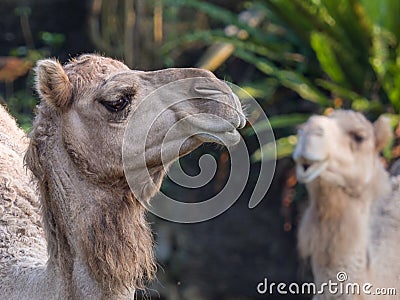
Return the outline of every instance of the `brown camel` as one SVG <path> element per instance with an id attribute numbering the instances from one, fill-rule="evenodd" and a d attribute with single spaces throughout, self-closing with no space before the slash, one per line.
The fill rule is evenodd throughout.
<path id="1" fill-rule="evenodd" d="M 33 125 L 25 158 L 26 165 L 33 174 L 40 195 L 37 199 L 23 168 L 22 154 L 26 149 L 28 141 L 13 119 L 0 107 L 0 299 L 133 299 L 135 290 L 144 288 L 146 283 L 154 277 L 156 267 L 152 249 L 153 243 L 151 231 L 146 219 L 146 210 L 132 194 L 125 177 L 122 159 L 122 146 L 125 129 L 139 102 L 157 88 L 180 79 L 197 77 L 216 78 L 211 72 L 198 69 L 167 69 L 153 72 L 133 71 L 119 61 L 96 55 L 82 55 L 63 66 L 55 60 L 49 59 L 39 61 L 36 68 L 36 89 L 41 99 Z M 224 95 L 219 103 L 205 98 L 185 101 L 169 107 L 155 122 L 157 130 L 152 130 L 146 154 L 147 167 L 155 184 L 148 185 L 154 189 L 146 192 L 148 199 L 160 186 L 165 171 L 160 158 L 161 144 L 168 129 L 184 115 L 201 112 L 219 116 L 237 128 L 244 125 L 245 120 L 237 99 L 226 84 L 215 80 L 213 87 Z M 189 137 L 181 147 L 180 155 L 188 153 L 208 139 L 203 131 L 202 135 Z M 210 133 L 214 134 L 213 128 L 221 129 L 216 119 L 206 125 Z M 141 126 L 134 131 L 140 132 Z"/>

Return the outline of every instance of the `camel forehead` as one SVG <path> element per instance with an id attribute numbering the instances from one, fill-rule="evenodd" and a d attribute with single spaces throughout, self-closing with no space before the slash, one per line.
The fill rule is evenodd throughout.
<path id="1" fill-rule="evenodd" d="M 362 131 L 369 134 L 373 134 L 373 127 L 371 123 L 364 116 L 364 115 L 358 112 L 342 110 L 338 110 L 327 116 L 336 123 L 338 127 L 342 129 L 347 132 L 352 131 Z"/>
<path id="2" fill-rule="evenodd" d="M 335 138 L 352 133 L 359 134 L 366 138 L 370 138 L 374 136 L 374 129 L 372 123 L 367 120 L 362 114 L 357 112 L 344 110 L 336 110 L 330 114 L 326 116 L 322 115 L 316 115 L 311 117 L 301 128 L 302 130 L 299 132 L 303 135 L 314 135 L 321 136 L 325 134 L 328 136 L 335 136 Z"/>
<path id="3" fill-rule="evenodd" d="M 324 131 L 332 133 L 335 132 L 339 133 L 340 132 L 344 133 L 353 132 L 363 132 L 366 136 L 371 134 L 373 134 L 373 127 L 372 123 L 367 120 L 362 114 L 357 112 L 344 110 L 337 110 L 327 116 L 323 116 L 319 115 L 314 116 L 309 119 L 303 128 L 313 129 L 317 128 L 324 129 Z"/>
<path id="4" fill-rule="evenodd" d="M 82 55 L 75 59 L 72 59 L 69 63 L 64 66 L 65 71 L 73 87 L 78 90 L 83 87 L 87 87 L 94 84 L 96 85 L 104 81 L 111 76 L 117 73 L 121 72 L 125 72 L 130 69 L 126 65 L 119 61 L 109 58 L 96 55 Z"/>

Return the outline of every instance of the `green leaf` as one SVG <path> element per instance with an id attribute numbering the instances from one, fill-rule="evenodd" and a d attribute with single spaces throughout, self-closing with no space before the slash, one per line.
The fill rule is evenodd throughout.
<path id="1" fill-rule="evenodd" d="M 234 53 L 236 56 L 252 64 L 259 69 L 259 70 L 267 75 L 274 76 L 282 85 L 295 91 L 303 98 L 310 101 L 318 103 L 321 105 L 325 106 L 329 104 L 329 100 L 308 80 L 302 75 L 293 71 L 285 70 L 280 70 L 271 62 L 263 58 L 256 57 L 252 54 L 242 50 L 236 50 Z"/>
<path id="2" fill-rule="evenodd" d="M 373 108 L 382 110 L 380 103 L 374 102 L 362 96 L 350 89 L 348 89 L 337 84 L 326 80 L 319 79 L 315 80 L 318 85 L 328 90 L 332 93 L 332 97 L 340 97 L 351 102 L 352 102 L 352 109 L 365 112 L 369 111 Z"/>
<path id="3" fill-rule="evenodd" d="M 291 155 L 297 142 L 297 135 L 292 135 L 278 139 L 276 142 L 271 142 L 263 146 L 252 154 L 251 159 L 253 162 L 257 162 L 263 159 L 269 160 L 276 159 L 280 159 Z M 275 158 L 275 153 L 277 154 Z M 276 153 L 275 151 L 276 146 Z"/>
<path id="4" fill-rule="evenodd" d="M 333 49 L 334 46 L 332 42 L 325 34 L 317 32 L 313 32 L 311 35 L 311 44 L 315 52 L 323 70 L 327 73 L 330 78 L 336 82 L 347 86 L 344 73 L 341 68 L 337 60 L 335 53 Z"/>
<path id="5" fill-rule="evenodd" d="M 298 93 L 302 98 L 319 104 L 324 107 L 329 105 L 331 103 L 322 92 L 316 87 L 304 76 L 296 72 L 287 70 L 288 71 L 284 70 L 276 72 L 278 78 L 281 82 L 283 86 L 287 87 Z"/>
<path id="6" fill-rule="evenodd" d="M 279 115 L 271 117 L 269 119 L 270 124 L 273 129 L 283 128 L 298 125 L 305 122 L 309 117 L 309 115 L 307 114 L 303 114 L 296 113 L 292 114 L 284 115 Z M 257 125 L 256 123 L 255 128 Z"/>
<path id="7" fill-rule="evenodd" d="M 250 82 L 240 86 L 242 87 L 236 91 L 235 91 L 240 99 L 249 97 L 249 95 L 254 98 L 262 99 L 266 101 L 266 100 L 270 99 L 275 92 L 277 87 L 279 86 L 279 82 L 276 79 L 272 78 L 268 78 L 266 79 L 254 82 Z"/>
<path id="8" fill-rule="evenodd" d="M 399 16 L 400 12 L 400 1 L 396 0 L 361 0 L 367 14 L 373 23 L 391 32 L 396 36 L 399 41 L 400 38 L 400 20 Z"/>
<path id="9" fill-rule="evenodd" d="M 60 47 L 65 42 L 65 38 L 64 34 L 59 33 L 41 32 L 39 34 L 41 40 L 46 44 L 50 46 L 56 47 Z"/>
<path id="10" fill-rule="evenodd" d="M 269 128 L 276 129 L 285 128 L 295 126 L 305 122 L 309 118 L 309 114 L 302 114 L 294 113 L 296 114 L 280 115 L 273 116 L 268 119 L 269 124 L 265 121 L 261 121 L 242 131 L 246 135 L 252 135 L 259 132 L 271 129 Z"/>

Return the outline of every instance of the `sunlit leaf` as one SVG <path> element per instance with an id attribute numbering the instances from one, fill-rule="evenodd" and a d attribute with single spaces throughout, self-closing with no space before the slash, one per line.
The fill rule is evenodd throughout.
<path id="1" fill-rule="evenodd" d="M 291 136 L 284 137 L 279 139 L 274 142 L 272 142 L 262 146 L 262 147 L 253 153 L 251 157 L 252 161 L 256 162 L 264 159 L 268 160 L 275 159 L 275 146 L 276 148 L 276 159 L 280 159 L 291 155 L 295 146 L 297 142 L 297 135 L 289 135 Z"/>
<path id="2" fill-rule="evenodd" d="M 257 132 L 257 133 L 265 130 L 269 130 L 270 128 L 274 129 L 285 128 L 295 126 L 305 122 L 308 119 L 309 115 L 305 114 L 291 114 L 287 115 L 279 115 L 268 118 L 269 124 L 264 121 L 259 122 L 255 124 L 242 132 L 247 135 L 252 135 Z"/>
<path id="3" fill-rule="evenodd" d="M 287 70 L 280 70 L 271 62 L 263 58 L 257 57 L 245 51 L 239 50 L 235 51 L 235 55 L 244 60 L 256 66 L 259 70 L 267 75 L 274 76 L 282 85 L 291 89 L 297 92 L 303 98 L 320 104 L 325 105 L 329 102 L 327 98 L 307 79 L 301 74 L 291 71 Z"/>
<path id="4" fill-rule="evenodd" d="M 347 85 L 345 80 L 345 76 L 343 71 L 338 63 L 335 53 L 333 50 L 334 45 L 332 45 L 331 40 L 325 35 L 321 33 L 317 32 L 313 32 L 311 35 L 311 44 L 317 56 L 322 68 L 331 78 L 331 79 L 340 84 Z"/>

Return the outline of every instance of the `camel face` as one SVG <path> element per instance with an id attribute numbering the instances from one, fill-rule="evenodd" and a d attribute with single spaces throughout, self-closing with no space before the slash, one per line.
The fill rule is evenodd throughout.
<path id="1" fill-rule="evenodd" d="M 131 70 L 120 62 L 107 58 L 95 55 L 84 55 L 63 66 L 53 60 L 39 61 L 37 69 L 37 90 L 44 102 L 53 113 L 55 118 L 59 118 L 57 126 L 61 127 L 61 137 L 67 151 L 78 167 L 87 175 L 92 174 L 97 180 L 109 183 L 118 182 L 124 175 L 122 160 L 122 149 L 124 134 L 130 117 L 134 117 L 135 109 L 147 95 L 166 84 L 182 79 L 197 77 L 216 78 L 211 72 L 197 69 L 171 69 L 149 72 Z M 154 123 L 146 144 L 146 149 L 149 167 L 157 167 L 162 163 L 159 154 L 163 139 L 168 129 L 181 119 L 192 114 L 206 113 L 218 116 L 231 124 L 230 128 L 224 129 L 218 120 L 205 123 L 205 133 L 190 138 L 182 145 L 181 154 L 186 154 L 205 141 L 218 141 L 211 139 L 207 132 L 215 132 L 232 131 L 232 127 L 237 128 L 244 126 L 245 120 L 238 100 L 226 84 L 220 82 L 214 84 L 214 88 L 230 96 L 222 98 L 220 102 L 206 100 L 207 91 L 204 91 L 205 98 L 192 99 L 174 105 L 165 110 L 156 120 L 148 120 Z M 238 142 L 238 134 L 235 130 L 232 134 L 232 143 Z M 137 127 L 135 131 L 142 129 Z"/>
<path id="2" fill-rule="evenodd" d="M 302 127 L 298 133 L 298 141 L 293 156 L 296 163 L 296 171 L 299 181 L 306 183 L 310 183 L 317 179 L 323 182 L 335 185 L 344 186 L 357 186 L 361 188 L 370 182 L 375 165 L 379 158 L 378 154 L 390 138 L 391 130 L 386 119 L 381 117 L 373 124 L 366 120 L 364 116 L 359 113 L 348 111 L 336 111 L 328 116 L 312 116 Z"/>

